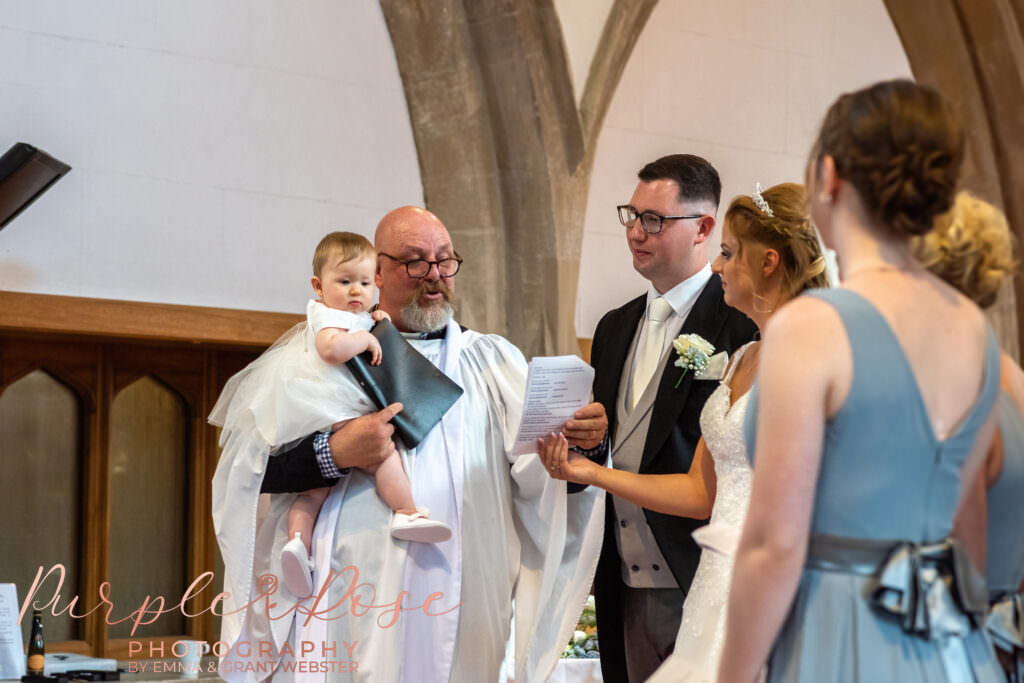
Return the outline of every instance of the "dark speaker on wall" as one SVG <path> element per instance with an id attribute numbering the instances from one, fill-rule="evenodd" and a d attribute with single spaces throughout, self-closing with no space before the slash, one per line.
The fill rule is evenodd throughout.
<path id="1" fill-rule="evenodd" d="M 70 166 L 52 157 L 45 152 L 29 144 L 19 142 L 10 148 L 0 159 L 0 228 L 1 230 L 72 168 Z"/>

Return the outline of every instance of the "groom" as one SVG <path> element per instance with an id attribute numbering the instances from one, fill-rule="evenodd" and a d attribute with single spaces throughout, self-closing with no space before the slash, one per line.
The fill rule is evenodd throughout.
<path id="1" fill-rule="evenodd" d="M 646 474 L 687 473 L 700 435 L 699 414 L 718 381 L 695 380 L 692 371 L 676 386 L 683 369 L 674 366 L 671 342 L 678 334 L 696 333 L 713 344 L 716 352 L 734 350 L 753 338 L 756 328 L 747 317 L 724 303 L 720 278 L 712 274 L 708 260 L 708 241 L 714 229 L 721 188 L 717 171 L 703 158 L 678 153 L 647 164 L 639 173 L 639 182 L 629 204 L 617 208 L 636 270 L 651 283 L 647 293 L 604 315 L 595 332 L 590 363 L 595 368 L 594 398 L 606 411 L 613 468 Z M 655 513 L 608 494 L 603 545 L 595 579 L 595 594 L 604 681 L 644 681 L 672 651 L 684 604 L 701 552 L 689 534 L 706 522 Z"/>

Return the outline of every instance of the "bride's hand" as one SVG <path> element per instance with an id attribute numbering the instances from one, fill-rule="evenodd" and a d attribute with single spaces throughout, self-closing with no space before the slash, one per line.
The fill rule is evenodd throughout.
<path id="1" fill-rule="evenodd" d="M 600 466 L 580 454 L 568 449 L 568 442 L 562 434 L 550 434 L 542 439 L 538 439 L 538 454 L 548 473 L 553 478 L 581 484 L 590 484 L 593 470 Z"/>

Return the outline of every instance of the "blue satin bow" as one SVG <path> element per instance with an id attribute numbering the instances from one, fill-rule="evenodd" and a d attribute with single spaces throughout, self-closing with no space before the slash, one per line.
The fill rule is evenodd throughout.
<path id="1" fill-rule="evenodd" d="M 974 568 L 958 543 L 948 539 L 940 543 L 924 545 L 905 542 L 894 547 L 877 571 L 870 599 L 874 607 L 899 617 L 903 630 L 931 640 L 952 636 L 965 636 L 975 625 L 980 624 L 987 609 L 987 596 L 983 577 Z"/>

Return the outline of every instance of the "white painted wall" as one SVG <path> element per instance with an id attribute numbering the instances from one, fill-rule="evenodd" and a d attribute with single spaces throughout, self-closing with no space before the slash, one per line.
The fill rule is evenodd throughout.
<path id="1" fill-rule="evenodd" d="M 570 73 L 574 86 L 574 91 L 577 102 L 581 100 L 591 62 L 605 24 L 606 18 L 613 4 L 613 0 L 552 0 L 559 17 L 570 66 Z"/>
<path id="2" fill-rule="evenodd" d="M 308 292 L 310 254 L 320 235 L 337 228 L 370 234 L 381 214 L 397 205 L 424 201 L 413 140 L 390 40 L 377 1 L 165 0 L 0 0 L 0 151 L 19 140 L 39 145 L 75 169 L 0 234 L 0 289 L 279 311 L 301 311 Z M 579 336 L 591 336 L 600 315 L 643 291 L 646 283 L 634 272 L 613 205 L 628 200 L 640 165 L 663 154 L 684 151 L 705 155 L 717 166 L 724 180 L 723 203 L 754 185 L 801 179 L 807 150 L 823 111 L 838 93 L 882 78 L 910 75 L 909 67 L 881 0 L 660 0 L 630 60 L 600 137 L 586 221 L 576 325 Z M 578 98 L 611 0 L 556 0 Z"/>
<path id="3" fill-rule="evenodd" d="M 371 234 L 380 215 L 399 204 L 424 202 L 406 105 L 391 45 L 378 3 L 371 0 L 164 0 L 159 2 L 134 0 L 0 0 L 0 152 L 18 140 L 37 145 L 74 167 L 71 172 L 0 234 L 0 289 L 249 309 L 301 312 L 308 297 L 312 250 L 322 235 L 335 228 Z"/>
<path id="4" fill-rule="evenodd" d="M 615 215 L 614 205 L 627 202 L 636 184 L 636 172 L 648 161 L 669 153 L 685 152 L 702 155 L 717 167 L 724 183 L 720 217 L 734 195 L 752 192 L 756 181 L 766 186 L 785 181 L 802 182 L 808 152 L 825 110 L 840 93 L 887 78 L 911 76 L 910 66 L 881 0 L 661 0 L 649 21 L 628 64 L 600 136 L 588 203 L 575 326 L 580 337 L 591 337 L 602 314 L 645 291 L 648 283 L 633 271 L 624 232 Z M 577 64 L 590 60 L 594 45 L 581 38 L 567 38 L 573 75 L 586 74 Z M 578 20 L 575 15 L 586 11 L 586 4 L 577 0 L 560 0 L 562 25 L 590 25 L 592 17 Z M 717 230 L 711 254 L 717 253 Z"/>

